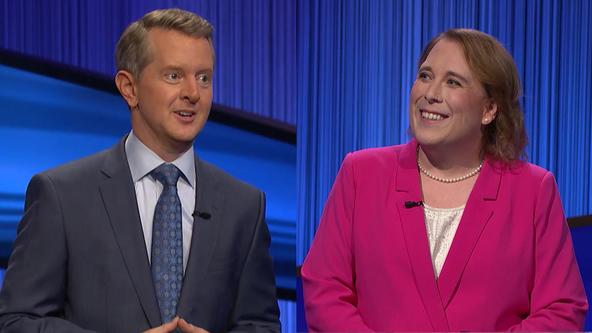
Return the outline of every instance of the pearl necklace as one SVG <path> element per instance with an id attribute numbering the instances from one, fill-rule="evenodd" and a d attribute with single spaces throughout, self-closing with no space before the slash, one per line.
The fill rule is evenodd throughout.
<path id="1" fill-rule="evenodd" d="M 467 174 L 459 177 L 449 178 L 443 178 L 432 175 L 431 173 L 424 168 L 423 168 L 418 159 L 417 162 L 419 168 L 421 172 L 422 173 L 429 178 L 430 178 L 439 182 L 446 183 L 454 183 L 462 181 L 467 179 L 479 173 L 483 165 L 483 160 L 478 167 L 471 171 Z"/>

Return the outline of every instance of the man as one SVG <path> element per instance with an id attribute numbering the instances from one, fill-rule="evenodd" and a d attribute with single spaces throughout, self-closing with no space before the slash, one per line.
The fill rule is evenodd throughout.
<path id="1" fill-rule="evenodd" d="M 0 295 L 0 332 L 172 332 L 279 331 L 278 313 L 271 259 L 268 253 L 270 238 L 264 219 L 265 201 L 263 194 L 194 156 L 192 143 L 207 120 L 212 101 L 212 79 L 214 60 L 211 25 L 201 17 L 178 9 L 152 11 L 127 28 L 116 45 L 117 71 L 115 83 L 130 109 L 132 132 L 111 149 L 34 176 L 27 190 L 25 209 Z"/>

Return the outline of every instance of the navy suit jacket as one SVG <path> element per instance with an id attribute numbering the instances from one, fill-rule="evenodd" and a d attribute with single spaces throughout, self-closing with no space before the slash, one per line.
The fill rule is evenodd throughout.
<path id="1" fill-rule="evenodd" d="M 122 141 L 111 149 L 34 176 L 27 189 L 24 215 L 18 227 L 17 236 L 0 295 L 0 332 L 139 332 L 162 324 L 137 207 L 135 192 Z M 196 211 L 209 214 L 195 217 L 190 251 L 177 312 L 189 322 L 212 332 L 241 331 L 279 331 L 279 316 L 271 257 L 268 252 L 271 237 L 264 221 L 265 199 L 262 192 L 233 178 L 217 168 L 196 158 L 197 189 L 196 194 Z"/>

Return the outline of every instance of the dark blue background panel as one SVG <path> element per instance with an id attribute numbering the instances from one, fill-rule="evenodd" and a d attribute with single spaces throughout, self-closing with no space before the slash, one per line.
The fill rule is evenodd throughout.
<path id="1" fill-rule="evenodd" d="M 589 302 L 592 303 L 592 251 L 590 251 L 590 244 L 592 244 L 592 225 L 576 227 L 571 229 L 575 253 L 585 287 Z M 585 331 L 592 331 L 592 311 L 589 310 L 586 318 Z"/>
<path id="2" fill-rule="evenodd" d="M 36 173 L 69 161 L 80 158 L 110 147 L 130 131 L 129 111 L 119 96 L 17 69 L 0 65 L 0 140 L 1 144 L 0 165 L 0 229 L 0 257 L 6 258 L 9 254 L 16 232 L 16 226 L 23 211 L 24 195 L 29 179 Z M 221 167 L 238 178 L 263 190 L 267 198 L 267 219 L 272 237 L 271 253 L 274 259 L 278 287 L 294 290 L 295 284 L 294 269 L 295 255 L 296 185 L 295 180 L 296 158 L 296 147 L 292 144 L 272 139 L 240 129 L 210 121 L 197 138 L 195 148 L 199 157 Z"/>

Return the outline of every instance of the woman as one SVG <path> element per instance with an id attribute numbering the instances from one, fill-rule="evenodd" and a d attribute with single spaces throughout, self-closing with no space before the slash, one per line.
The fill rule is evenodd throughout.
<path id="1" fill-rule="evenodd" d="M 550 172 L 521 160 L 526 140 L 519 100 L 520 85 L 515 63 L 506 50 L 491 36 L 474 30 L 454 29 L 437 36 L 425 48 L 420 59 L 417 77 L 410 94 L 410 125 L 414 139 L 403 145 L 358 151 L 346 157 L 330 194 L 313 244 L 302 268 L 306 316 L 310 331 L 568 331 L 581 330 L 588 306 L 554 178 Z"/>

